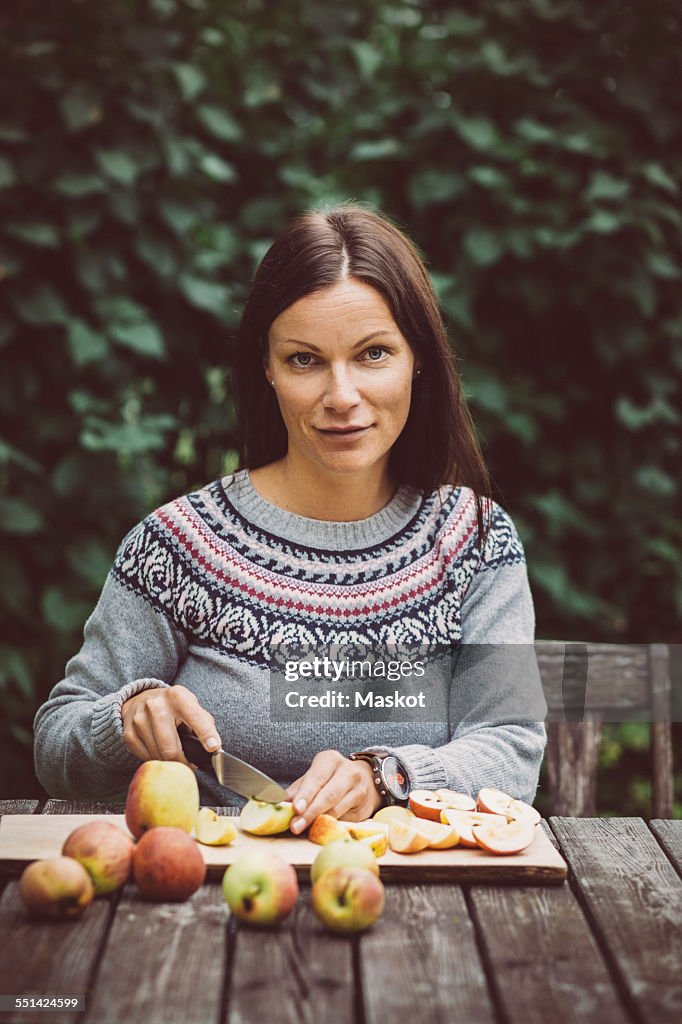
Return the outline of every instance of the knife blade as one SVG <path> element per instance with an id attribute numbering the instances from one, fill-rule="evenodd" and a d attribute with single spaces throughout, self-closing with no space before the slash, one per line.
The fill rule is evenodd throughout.
<path id="1" fill-rule="evenodd" d="M 184 753 L 188 759 L 199 768 L 213 772 L 219 783 L 224 787 L 242 796 L 252 799 L 275 803 L 291 800 L 284 788 L 266 774 L 243 760 L 221 749 L 212 753 L 206 751 L 198 738 L 180 726 L 178 731 Z"/>

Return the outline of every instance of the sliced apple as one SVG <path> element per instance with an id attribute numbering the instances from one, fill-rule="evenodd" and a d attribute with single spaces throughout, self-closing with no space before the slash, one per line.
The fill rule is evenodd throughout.
<path id="1" fill-rule="evenodd" d="M 308 839 L 314 843 L 321 845 L 326 845 L 331 842 L 338 840 L 352 840 L 348 830 L 348 824 L 340 821 L 332 815 L 324 813 L 317 816 L 311 824 L 308 833 Z"/>
<path id="2" fill-rule="evenodd" d="M 535 825 L 529 821 L 516 820 L 516 821 L 487 824 L 474 824 L 472 830 L 474 838 L 479 846 L 491 853 L 498 855 L 511 855 L 516 854 L 527 848 L 533 841 L 535 834 Z"/>
<path id="3" fill-rule="evenodd" d="M 441 813 L 441 822 L 454 826 L 459 836 L 459 845 L 475 849 L 478 845 L 473 835 L 472 829 L 474 825 L 506 823 L 506 818 L 496 815 L 473 811 L 469 812 L 446 808 Z"/>
<path id="4" fill-rule="evenodd" d="M 508 808 L 513 798 L 500 790 L 492 787 L 485 787 L 479 791 L 476 804 L 477 810 L 481 812 L 502 815 L 507 815 Z"/>
<path id="5" fill-rule="evenodd" d="M 239 819 L 239 825 L 242 830 L 255 835 L 271 835 L 283 832 L 288 829 L 294 815 L 293 803 L 289 801 L 283 801 L 275 804 L 262 801 L 249 800 L 242 810 Z"/>
<path id="6" fill-rule="evenodd" d="M 372 820 L 376 822 L 380 822 L 388 824 L 393 820 L 405 820 L 414 819 L 415 815 L 409 808 L 401 805 L 390 805 L 379 809 L 374 815 Z"/>
<path id="7" fill-rule="evenodd" d="M 390 823 L 388 838 L 390 847 L 392 851 L 405 854 L 415 853 L 427 848 L 430 843 L 430 837 L 417 826 L 405 821 L 394 820 Z"/>
<path id="8" fill-rule="evenodd" d="M 443 806 L 463 811 L 476 811 L 476 801 L 467 794 L 447 789 L 440 789 L 435 791 L 435 794 L 441 802 Z"/>
<path id="9" fill-rule="evenodd" d="M 410 793 L 409 800 L 409 806 L 414 815 L 420 818 L 429 820 L 440 821 L 440 813 L 444 806 L 434 791 L 424 790 L 415 790 Z"/>
<path id="10" fill-rule="evenodd" d="M 209 807 L 201 807 L 198 813 L 195 825 L 195 838 L 201 844 L 211 846 L 221 846 L 230 844 L 236 837 L 238 833 L 234 823 L 228 816 L 219 815 Z"/>
<path id="11" fill-rule="evenodd" d="M 449 824 L 424 819 L 419 821 L 417 827 L 420 833 L 426 835 L 429 839 L 429 848 L 436 849 L 449 849 L 459 844 L 459 835 L 455 825 Z"/>
<path id="12" fill-rule="evenodd" d="M 346 823 L 347 830 L 353 839 L 359 839 L 374 836 L 388 834 L 388 823 L 384 822 L 378 822 L 373 819 L 369 819 L 364 821 L 356 822 L 351 821 Z"/>
<path id="13" fill-rule="evenodd" d="M 389 846 L 388 835 L 388 828 L 387 831 L 354 839 L 353 841 L 366 845 L 371 849 L 375 857 L 379 858 L 385 854 Z"/>
<path id="14" fill-rule="evenodd" d="M 539 812 L 529 804 L 523 801 L 514 799 L 510 803 L 506 812 L 508 820 L 529 821 L 536 826 L 542 819 Z"/>

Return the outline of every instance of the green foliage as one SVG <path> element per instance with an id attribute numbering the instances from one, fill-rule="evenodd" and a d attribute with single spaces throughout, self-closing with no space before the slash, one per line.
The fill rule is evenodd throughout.
<path id="1" fill-rule="evenodd" d="M 25 793 L 31 714 L 78 645 L 80 629 L 123 533 L 155 504 L 220 474 L 234 464 L 229 342 L 253 267 L 279 228 L 298 209 L 353 197 L 376 205 L 402 223 L 426 253 L 453 336 L 500 500 L 513 512 L 528 548 L 540 635 L 589 639 L 679 641 L 682 606 L 682 530 L 679 513 L 681 338 L 681 127 L 678 72 L 682 48 L 679 14 L 671 0 L 490 0 L 448 6 L 433 0 L 368 0 L 363 5 L 308 0 L 59 0 L 16 6 L 0 15 L 3 91 L 14 98 L 0 118 L 0 345 L 2 349 L 0 478 L 3 573 L 0 592 L 7 628 L 0 666 L 0 691 L 6 713 L 0 749 L 24 756 L 6 791 Z"/>

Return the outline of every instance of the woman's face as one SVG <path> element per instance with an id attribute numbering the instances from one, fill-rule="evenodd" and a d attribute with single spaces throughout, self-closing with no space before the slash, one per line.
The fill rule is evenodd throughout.
<path id="1" fill-rule="evenodd" d="M 354 473 L 370 470 L 385 473 L 391 448 L 399 436 L 408 418 L 416 360 L 409 344 L 400 331 L 382 295 L 372 287 L 351 277 L 332 286 L 305 296 L 283 311 L 273 322 L 268 333 L 268 353 L 264 364 L 268 382 L 274 381 L 279 406 L 288 434 L 289 455 L 300 456 L 327 472 Z"/>

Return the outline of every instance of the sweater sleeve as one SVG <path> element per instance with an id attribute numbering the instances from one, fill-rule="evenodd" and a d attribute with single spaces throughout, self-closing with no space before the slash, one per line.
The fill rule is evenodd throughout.
<path id="1" fill-rule="evenodd" d="M 491 527 L 479 562 L 461 603 L 461 642 L 453 652 L 453 673 L 449 702 L 450 742 L 435 748 L 414 743 L 392 748 L 375 746 L 371 750 L 394 753 L 406 767 L 412 789 L 449 788 L 475 796 L 483 786 L 493 786 L 529 802 L 534 802 L 546 739 L 545 725 L 546 708 L 534 648 L 534 611 L 521 541 L 508 515 L 494 505 Z"/>
<path id="2" fill-rule="evenodd" d="M 114 799 L 125 791 L 135 770 L 141 762 L 124 745 L 121 707 L 125 700 L 146 689 L 170 685 L 186 652 L 186 639 L 169 619 L 140 593 L 135 593 L 116 578 L 115 562 L 96 606 L 85 626 L 83 644 L 79 652 L 67 664 L 64 677 L 52 690 L 46 702 L 39 708 L 34 721 L 34 758 L 37 777 L 50 796 L 67 799 Z M 117 561 L 123 557 L 125 540 L 117 556 Z"/>

